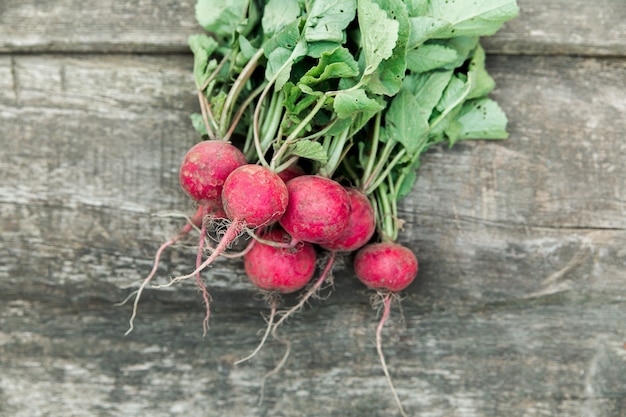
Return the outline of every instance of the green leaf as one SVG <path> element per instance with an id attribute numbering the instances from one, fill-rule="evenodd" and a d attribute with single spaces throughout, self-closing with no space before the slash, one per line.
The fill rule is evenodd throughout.
<path id="1" fill-rule="evenodd" d="M 325 164 L 328 160 L 328 156 L 322 145 L 322 143 L 305 140 L 303 141 L 299 141 L 294 144 L 289 146 L 288 151 L 289 155 L 295 155 L 300 157 L 305 158 Z"/>
<path id="2" fill-rule="evenodd" d="M 450 23 L 450 27 L 446 30 L 438 33 L 438 37 L 471 36 L 485 36 L 492 35 L 501 27 L 503 23 L 517 16 L 519 9 L 515 0 L 447 0 L 445 1 L 431 1 L 428 10 L 427 15 Z"/>
<path id="3" fill-rule="evenodd" d="M 195 11 L 197 21 L 207 31 L 221 37 L 230 37 L 235 33 L 238 26 L 245 20 L 249 2 L 248 0 L 197 0 Z"/>
<path id="4" fill-rule="evenodd" d="M 276 83 L 277 85 L 281 84 L 281 87 L 276 87 L 276 89 L 280 89 L 284 83 L 288 81 L 290 72 L 290 65 L 285 66 L 290 60 L 292 54 L 291 50 L 281 47 L 277 47 L 269 55 L 266 67 L 265 76 L 269 81 L 272 78 L 280 71 L 282 73 L 277 75 L 277 79 Z"/>
<path id="5" fill-rule="evenodd" d="M 506 115 L 496 102 L 487 98 L 467 101 L 463 106 L 456 121 L 460 126 L 460 130 L 458 136 L 459 140 L 470 139 L 505 139 L 509 136 L 506 130 L 507 123 L 507 119 Z"/>
<path id="6" fill-rule="evenodd" d="M 433 71 L 425 73 L 417 73 L 409 74 L 405 79 L 402 87 L 409 90 L 415 96 L 420 98 L 415 104 L 415 111 L 423 114 L 429 120 L 435 106 L 440 100 L 444 91 L 450 82 L 454 72 L 450 70 L 448 71 Z"/>
<path id="7" fill-rule="evenodd" d="M 257 51 L 257 47 L 256 49 L 244 36 L 239 36 L 238 41 L 239 39 L 239 44 L 241 53 L 246 63 L 252 58 Z"/>
<path id="8" fill-rule="evenodd" d="M 393 96 L 399 91 L 406 72 L 406 60 L 407 46 L 410 34 L 410 24 L 406 7 L 401 0 L 376 0 L 378 5 L 382 8 L 393 21 L 398 23 L 397 38 L 390 57 L 383 60 L 369 78 L 367 85 L 368 89 L 376 94 L 383 94 L 389 96 Z"/>
<path id="9" fill-rule="evenodd" d="M 313 67 L 301 78 L 300 82 L 304 84 L 311 85 L 333 78 L 355 77 L 359 75 L 359 69 L 358 64 L 348 49 L 340 47 L 329 53 L 323 53 L 317 66 Z"/>
<path id="10" fill-rule="evenodd" d="M 381 111 L 385 107 L 377 101 L 367 96 L 366 92 L 362 89 L 340 91 L 335 97 L 333 106 L 338 118 L 354 117 L 360 112 Z"/>
<path id="11" fill-rule="evenodd" d="M 398 38 L 399 23 L 395 20 L 387 16 L 387 12 L 379 7 L 376 3 L 371 0 L 358 0 L 358 19 L 361 30 L 361 46 L 363 50 L 365 61 L 365 66 L 364 75 L 372 74 L 378 67 L 382 61 L 391 57 Z"/>
<path id="12" fill-rule="evenodd" d="M 197 87 L 199 88 L 204 85 L 211 72 L 218 64 L 210 65 L 209 62 L 209 58 L 218 47 L 218 43 L 212 38 L 204 34 L 197 34 L 195 35 L 191 35 L 188 40 L 189 45 L 194 55 L 194 76 Z"/>
<path id="13" fill-rule="evenodd" d="M 275 90 L 280 90 L 290 78 L 292 65 L 298 59 L 306 55 L 306 47 L 304 42 L 298 42 L 293 50 L 286 49 L 281 47 L 277 48 L 270 54 L 266 68 L 266 79 L 269 80 L 276 76 L 275 86 Z"/>
<path id="14" fill-rule="evenodd" d="M 333 51 L 343 44 L 339 42 L 329 42 L 321 41 L 319 42 L 313 42 L 308 44 L 308 48 L 307 55 L 313 58 L 320 58 L 323 53 L 329 53 Z"/>
<path id="15" fill-rule="evenodd" d="M 262 26 L 264 34 L 267 38 L 271 38 L 274 34 L 278 32 L 288 25 L 297 20 L 301 13 L 301 9 L 298 0 L 269 0 L 266 5 L 263 13 L 262 22 Z"/>
<path id="16" fill-rule="evenodd" d="M 479 37 L 472 37 L 461 36 L 450 39 L 439 41 L 431 41 L 434 43 L 438 42 L 456 50 L 458 55 L 458 58 L 456 62 L 451 63 L 451 67 L 458 67 L 462 66 L 465 62 L 472 54 L 479 43 Z"/>
<path id="17" fill-rule="evenodd" d="M 311 9 L 308 15 L 303 34 L 306 41 L 311 42 L 325 41 L 330 42 L 344 42 L 344 30 L 355 17 L 356 11 L 356 0 L 315 0 Z"/>
<path id="18" fill-rule="evenodd" d="M 410 17 L 418 16 L 422 16 L 427 12 L 429 0 L 404 0 Z"/>
<path id="19" fill-rule="evenodd" d="M 456 50 L 443 45 L 433 44 L 425 44 L 415 49 L 412 50 L 407 53 L 407 69 L 414 72 L 420 73 L 430 71 L 436 69 L 451 69 L 451 64 L 455 63 L 458 58 L 458 54 Z"/>
<path id="20" fill-rule="evenodd" d="M 265 56 L 268 58 L 273 51 L 278 48 L 283 48 L 289 50 L 293 50 L 300 38 L 300 19 L 296 19 L 284 27 L 278 32 L 264 43 Z"/>
<path id="21" fill-rule="evenodd" d="M 198 113 L 191 113 L 190 118 L 193 128 L 197 131 L 202 135 L 207 135 L 208 133 L 202 115 Z"/>
<path id="22" fill-rule="evenodd" d="M 411 167 L 407 173 L 403 181 L 400 185 L 397 191 L 397 198 L 400 199 L 406 196 L 411 192 L 414 185 L 417 179 L 417 174 L 415 169 Z"/>
<path id="23" fill-rule="evenodd" d="M 452 77 L 444 92 L 436 106 L 437 110 L 442 113 L 448 111 L 462 103 L 466 98 L 469 91 L 469 85 L 461 79 L 460 79 L 458 74 Z"/>
<path id="24" fill-rule="evenodd" d="M 406 90 L 401 90 L 399 94 L 395 96 L 385 116 L 385 125 L 388 136 L 402 144 L 406 149 L 408 154 L 412 155 L 420 149 L 428 134 L 429 128 L 428 120 L 422 113 L 413 111 L 419 98 L 414 96 Z"/>
<path id="25" fill-rule="evenodd" d="M 409 19 L 411 28 L 408 45 L 409 50 L 413 49 L 430 39 L 437 38 L 439 34 L 444 32 L 450 29 L 451 24 L 447 21 L 427 16 L 420 15 Z"/>
<path id="26" fill-rule="evenodd" d="M 306 43 L 301 39 L 299 27 L 300 25 L 300 18 L 285 27 L 273 37 L 265 42 L 265 54 L 268 59 L 265 71 L 265 76 L 268 81 L 276 76 L 275 90 L 280 90 L 289 79 L 293 63 L 305 55 L 307 50 Z"/>
<path id="27" fill-rule="evenodd" d="M 485 96 L 495 88 L 495 82 L 485 69 L 485 52 L 482 46 L 478 45 L 469 64 L 468 80 L 471 84 L 471 88 L 468 94 L 467 99 L 477 98 Z"/>

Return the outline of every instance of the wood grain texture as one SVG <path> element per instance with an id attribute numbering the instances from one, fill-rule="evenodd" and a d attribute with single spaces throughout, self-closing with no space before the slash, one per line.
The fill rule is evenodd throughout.
<path id="1" fill-rule="evenodd" d="M 0 120 L 0 417 L 63 416 L 351 416 L 368 417 L 397 415 L 374 350 L 376 311 L 344 258 L 335 269 L 335 286 L 328 300 L 317 300 L 283 326 L 281 333 L 293 343 L 291 356 L 281 374 L 268 380 L 263 403 L 258 404 L 260 380 L 282 356 L 285 346 L 274 340 L 251 362 L 234 367 L 233 362 L 256 347 L 267 306 L 244 276 L 240 263 L 220 259 L 206 275 L 214 301 L 210 335 L 201 338 L 202 301 L 192 282 L 170 289 L 146 290 L 134 331 L 125 337 L 131 306 L 116 306 L 149 271 L 156 248 L 184 222 L 179 218 L 153 216 L 159 212 L 192 213 L 193 207 L 178 187 L 177 170 L 184 153 L 197 139 L 187 116 L 197 108 L 185 38 L 196 31 L 192 2 L 121 1 L 87 2 L 2 1 L 0 5 Z M 384 350 L 400 397 L 410 415 L 433 417 L 572 417 L 626 417 L 626 112 L 625 10 L 622 0 L 602 0 L 593 5 L 582 2 L 519 0 L 522 15 L 486 42 L 491 53 L 487 64 L 498 85 L 493 95 L 509 116 L 511 140 L 463 142 L 451 149 L 437 147 L 424 156 L 416 186 L 400 207 L 405 226 L 401 240 L 416 251 L 420 260 L 420 278 L 405 291 L 401 309 L 396 306 L 384 333 Z M 157 282 L 192 270 L 194 237 L 166 252 Z"/>
<path id="2" fill-rule="evenodd" d="M 1 247 L 0 256 L 0 416 L 70 415 L 198 415 L 219 409 L 221 415 L 295 416 L 300 415 L 382 416 L 396 413 L 372 347 L 376 313 L 369 305 L 369 295 L 356 282 L 349 268 L 338 267 L 334 294 L 287 323 L 283 331 L 293 342 L 293 352 L 283 373 L 269 382 L 263 404 L 257 405 L 260 378 L 272 368 L 284 350 L 273 341 L 253 362 L 235 367 L 231 363 L 255 348 L 265 306 L 243 276 L 240 264 L 221 260 L 207 276 L 215 302 L 210 336 L 201 339 L 202 305 L 194 285 L 146 292 L 135 332 L 124 338 L 130 306 L 114 307 L 148 271 L 156 245 L 173 233 L 180 220 L 151 217 L 160 210 L 191 211 L 191 205 L 178 189 L 176 173 L 182 154 L 196 140 L 187 116 L 196 109 L 188 56 L 35 56 L 2 56 L 0 110 L 3 157 L 0 166 Z M 402 307 L 404 322 L 396 311 L 386 333 L 386 353 L 400 396 L 412 415 L 450 416 L 625 415 L 626 362 L 624 317 L 626 254 L 624 159 L 625 60 L 502 56 L 491 57 L 487 65 L 499 84 L 494 94 L 510 117 L 510 141 L 463 143 L 450 150 L 436 148 L 425 157 L 414 192 L 400 205 L 407 225 L 401 239 L 417 251 L 421 264 L 420 279 L 408 289 Z M 193 248 L 182 246 L 167 252 L 159 279 L 191 270 Z"/>
<path id="3" fill-rule="evenodd" d="M 52 1 L 24 0 L 4 0 L 0 5 L 0 52 L 187 52 L 187 37 L 200 29 L 194 18 L 194 0 L 175 1 L 143 0 L 139 2 L 116 0 L 97 1 L 93 0 L 83 1 L 59 0 Z M 519 0 L 520 17 L 506 24 L 495 36 L 484 41 L 489 53 L 534 54 L 575 54 L 595 56 L 613 56 L 626 54 L 626 7 L 623 0 L 600 0 L 593 2 L 582 0 Z"/>

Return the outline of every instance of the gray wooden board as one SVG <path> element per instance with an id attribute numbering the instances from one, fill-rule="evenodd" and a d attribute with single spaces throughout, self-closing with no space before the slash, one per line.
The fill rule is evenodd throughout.
<path id="1" fill-rule="evenodd" d="M 152 216 L 160 211 L 191 214 L 193 207 L 178 188 L 177 169 L 183 154 L 197 139 L 187 116 L 197 108 L 185 38 L 199 30 L 193 18 L 193 2 L 48 2 L 7 0 L 0 5 L 0 117 L 0 417 L 137 415 L 384 416 L 397 414 L 374 351 L 375 310 L 369 305 L 369 293 L 357 283 L 345 258 L 335 267 L 335 288 L 328 299 L 316 301 L 282 327 L 294 347 L 284 370 L 267 382 L 264 402 L 258 406 L 259 382 L 282 355 L 283 346 L 274 340 L 251 362 L 233 367 L 232 362 L 252 351 L 258 340 L 266 305 L 245 278 L 240 263 L 220 259 L 206 276 L 214 300 L 211 333 L 201 338 L 202 303 L 193 283 L 145 293 L 134 332 L 125 337 L 131 306 L 113 306 L 131 292 L 150 269 L 154 250 L 184 222 L 178 218 Z M 508 141 L 459 143 L 452 149 L 434 148 L 425 156 L 414 191 L 400 206 L 405 225 L 401 240 L 418 253 L 421 272 L 385 329 L 384 348 L 399 394 L 410 416 L 626 416 L 626 141 L 626 9 L 622 1 L 520 0 L 521 15 L 484 43 L 491 54 L 487 66 L 499 85 L 493 94 L 509 116 L 511 137 Z M 192 239 L 166 252 L 157 282 L 189 271 L 195 257 Z M 155 55 L 129 55 L 124 52 L 149 52 Z M 605 58 L 556 56 L 575 54 Z"/>
<path id="2" fill-rule="evenodd" d="M 202 31 L 194 18 L 194 0 L 166 1 L 147 0 L 139 2 L 113 0 L 97 1 L 80 1 L 60 0 L 44 2 L 35 0 L 5 0 L 0 3 L 0 51 L 61 52 L 178 52 L 187 51 L 186 43 L 188 35 Z M 600 0 L 592 2 L 584 0 L 518 0 L 521 11 L 519 18 L 507 24 L 495 37 L 487 39 L 485 43 L 489 52 L 502 52 L 518 54 L 545 54 L 626 55 L 626 6 L 622 0 Z"/>
<path id="3" fill-rule="evenodd" d="M 257 342 L 265 304 L 246 281 L 239 263 L 220 260 L 207 276 L 214 299 L 212 327 L 206 339 L 201 337 L 202 304 L 193 284 L 146 292 L 134 333 L 124 338 L 131 306 L 114 307 L 149 270 L 156 246 L 173 233 L 182 220 L 150 216 L 162 210 L 192 213 L 192 206 L 178 189 L 176 171 L 186 149 L 196 140 L 187 115 L 196 109 L 189 56 L 64 55 L 0 56 L 0 149 L 0 229 L 0 417 L 43 415 L 213 415 L 302 415 L 382 416 L 396 413 L 373 348 L 376 313 L 348 267 L 337 266 L 334 291 L 328 300 L 316 302 L 282 328 L 293 343 L 293 352 L 283 372 L 268 383 L 264 404 L 258 407 L 259 381 L 281 356 L 283 346 L 272 341 L 252 363 L 233 367 L 233 360 L 249 353 Z M 417 185 L 400 207 L 407 226 L 401 238 L 420 255 L 419 280 L 409 288 L 402 304 L 404 322 L 396 309 L 384 335 L 387 358 L 401 398 L 411 415 L 624 416 L 626 411 L 625 290 L 626 252 L 625 204 L 626 62 L 622 59 L 492 56 L 487 63 L 499 86 L 493 94 L 510 117 L 510 141 L 462 143 L 452 149 L 436 148 L 425 156 Z M 195 255 L 191 241 L 166 253 L 159 280 L 188 271 Z"/>

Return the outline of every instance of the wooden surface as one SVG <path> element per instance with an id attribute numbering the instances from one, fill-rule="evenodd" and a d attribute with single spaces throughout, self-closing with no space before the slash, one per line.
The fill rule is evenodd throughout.
<path id="1" fill-rule="evenodd" d="M 185 37 L 199 31 L 193 19 L 193 2 L 54 1 L 50 2 L 6 0 L 0 7 L 0 417 L 61 416 L 391 416 L 397 414 L 373 348 L 376 313 L 348 266 L 335 268 L 335 289 L 328 299 L 315 302 L 281 329 L 293 343 L 292 355 L 281 374 L 268 380 L 263 403 L 258 405 L 259 383 L 284 352 L 281 344 L 272 342 L 252 361 L 235 367 L 232 363 L 255 348 L 266 306 L 247 281 L 238 262 L 219 261 L 207 276 L 214 301 L 210 335 L 201 337 L 202 303 L 192 284 L 145 293 L 134 332 L 124 337 L 131 306 L 115 307 L 149 271 L 154 250 L 180 226 L 182 220 L 152 216 L 163 211 L 191 213 L 192 207 L 177 186 L 177 169 L 184 152 L 196 139 L 187 116 L 197 109 Z M 460 143 L 452 149 L 436 148 L 425 157 L 414 191 L 400 206 L 406 225 L 401 240 L 417 251 L 421 271 L 385 330 L 385 353 L 401 399 L 411 416 L 545 416 L 626 417 L 626 7 L 622 1 L 519 0 L 522 15 L 485 43 L 489 54 L 488 68 L 499 85 L 493 94 L 509 116 L 511 137 L 508 141 Z M 189 270 L 195 256 L 191 242 L 166 252 L 159 281 Z"/>

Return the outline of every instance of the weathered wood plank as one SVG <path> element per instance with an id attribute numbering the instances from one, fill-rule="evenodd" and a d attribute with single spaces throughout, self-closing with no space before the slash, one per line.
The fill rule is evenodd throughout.
<path id="1" fill-rule="evenodd" d="M 33 0 L 5 0 L 0 6 L 0 52 L 187 52 L 187 36 L 201 31 L 194 18 L 194 0 L 125 2 L 116 0 L 78 2 L 66 0 L 51 2 L 41 2 Z M 611 55 L 626 56 L 626 8 L 622 0 L 601 0 L 594 2 L 579 0 L 518 0 L 521 11 L 519 18 L 507 24 L 496 36 L 485 41 L 488 51 L 493 53 Z"/>
<path id="2" fill-rule="evenodd" d="M 574 54 L 594 56 L 626 56 L 626 6 L 622 0 L 599 0 L 595 2 L 559 0 L 518 0 L 520 14 L 518 18 L 508 22 L 496 36 L 484 40 L 487 49 L 504 53 L 521 54 Z"/>
<path id="3" fill-rule="evenodd" d="M 335 296 L 291 321 L 282 331 L 293 341 L 293 351 L 282 374 L 268 381 L 263 404 L 257 405 L 260 377 L 273 368 L 284 348 L 271 341 L 253 362 L 233 367 L 232 361 L 247 354 L 255 345 L 262 322 L 255 307 L 243 309 L 238 305 L 226 305 L 216 298 L 215 314 L 219 316 L 205 340 L 192 325 L 196 315 L 183 305 L 148 305 L 143 319 L 151 322 L 128 337 L 122 336 L 124 314 L 105 303 L 66 305 L 15 300 L 0 304 L 0 417 L 20 417 L 46 415 L 94 416 L 101 415 L 131 416 L 146 413 L 155 416 L 219 414 L 225 416 L 259 415 L 286 416 L 306 415 L 312 417 L 333 415 L 371 417 L 397 414 L 378 365 L 373 345 L 374 313 L 363 294 L 358 302 L 336 303 Z M 386 335 L 386 352 L 399 394 L 410 415 L 442 416 L 588 416 L 621 417 L 626 409 L 626 352 L 623 347 L 625 314 L 621 304 L 579 299 L 564 304 L 562 299 L 554 298 L 521 305 L 492 305 L 469 310 L 434 308 L 429 303 L 410 299 L 404 301 L 404 326 L 395 314 Z M 339 283 L 338 291 L 350 289 Z"/>
<path id="4" fill-rule="evenodd" d="M 149 269 L 155 246 L 173 232 L 178 221 L 149 216 L 160 210 L 191 211 L 191 206 L 178 188 L 176 172 L 183 153 L 196 140 L 187 117 L 195 108 L 190 56 L 0 56 L 0 341 L 0 417 L 43 415 L 203 415 L 217 409 L 223 416 L 266 415 L 354 416 L 395 415 L 395 410 L 372 347 L 375 317 L 367 296 L 347 268 L 337 268 L 334 295 L 299 314 L 284 327 L 294 347 L 285 371 L 268 383 L 265 403 L 257 406 L 259 379 L 279 360 L 283 346 L 273 342 L 251 363 L 233 368 L 232 362 L 255 347 L 265 306 L 246 281 L 239 264 L 221 260 L 207 275 L 214 298 L 212 328 L 207 339 L 201 339 L 202 304 L 192 284 L 146 293 L 134 333 L 124 337 L 131 306 L 113 307 Z M 386 333 L 387 358 L 400 395 L 412 416 L 623 416 L 626 409 L 626 316 L 622 307 L 626 296 L 625 158 L 626 62 L 622 59 L 492 57 L 487 63 L 499 86 L 494 95 L 510 117 L 510 141 L 465 143 L 449 149 L 435 149 L 426 156 L 414 192 L 401 205 L 406 224 L 402 240 L 418 251 L 421 268 L 419 280 L 409 288 L 403 302 L 404 324 L 396 311 Z M 166 254 L 160 279 L 190 270 L 194 249 L 180 246 Z"/>
<path id="5" fill-rule="evenodd" d="M 188 52 L 186 45 L 188 36 L 199 31 L 199 27 L 194 17 L 194 0 L 171 1 L 144 0 L 140 2 L 113 0 L 98 1 L 94 0 L 84 1 L 60 0 L 43 2 L 39 1 L 5 0 L 0 4 L 0 52 L 120 52 Z"/>

